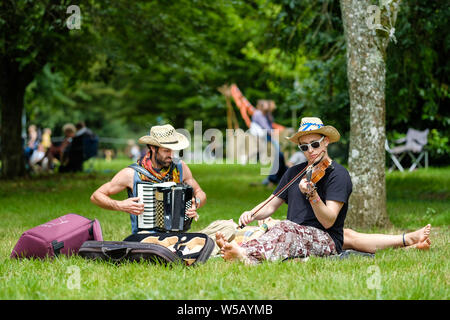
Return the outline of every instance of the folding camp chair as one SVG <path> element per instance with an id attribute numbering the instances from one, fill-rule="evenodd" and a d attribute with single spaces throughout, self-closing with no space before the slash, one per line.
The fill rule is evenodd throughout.
<path id="1" fill-rule="evenodd" d="M 406 143 L 403 145 L 401 145 L 390 148 L 387 139 L 385 142 L 385 149 L 389 154 L 392 160 L 393 164 L 389 169 L 390 172 L 396 167 L 401 171 L 405 171 L 401 163 L 402 159 L 407 155 L 412 159 L 412 163 L 408 171 L 413 171 L 417 167 L 422 167 L 421 162 L 424 157 L 424 165 L 426 169 L 428 166 L 428 151 L 424 147 L 426 146 L 429 129 L 423 131 L 419 131 L 411 128 L 409 128 L 405 137 L 401 139 L 394 141 L 396 143 Z M 416 157 L 415 154 L 419 154 Z"/>

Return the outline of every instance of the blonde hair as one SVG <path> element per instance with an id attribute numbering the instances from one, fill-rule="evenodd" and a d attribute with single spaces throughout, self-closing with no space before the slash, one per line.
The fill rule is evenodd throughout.
<path id="1" fill-rule="evenodd" d="M 76 128 L 74 124 L 70 123 L 66 123 L 62 128 L 63 132 L 65 133 L 69 131 L 70 132 L 76 133 L 74 132 L 76 132 Z"/>

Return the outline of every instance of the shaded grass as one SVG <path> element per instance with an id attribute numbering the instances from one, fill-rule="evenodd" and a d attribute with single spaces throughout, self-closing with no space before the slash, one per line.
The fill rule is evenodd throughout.
<path id="1" fill-rule="evenodd" d="M 0 181 L 0 299 L 285 299 L 449 299 L 449 293 L 449 211 L 449 169 L 432 169 L 403 174 L 396 172 L 387 175 L 388 212 L 395 229 L 378 231 L 402 231 L 421 227 L 427 223 L 432 223 L 432 249 L 427 252 L 412 250 L 384 250 L 377 253 L 374 259 L 353 257 L 343 261 L 313 257 L 306 263 L 287 262 L 267 263 L 252 267 L 237 263 L 227 263 L 217 258 L 210 259 L 207 263 L 194 268 L 188 268 L 176 265 L 169 267 L 144 263 L 126 263 L 118 265 L 106 262 L 87 261 L 79 257 L 62 257 L 52 260 L 9 260 L 9 254 L 23 231 L 67 213 L 72 212 L 100 220 L 105 240 L 121 240 L 131 233 L 127 214 L 100 209 L 90 203 L 89 196 L 99 186 L 110 179 L 115 172 L 127 165 L 128 160 L 118 160 L 108 163 L 96 162 L 96 174 L 57 175 L 38 177 L 29 181 Z M 272 190 L 261 187 L 249 187 L 249 183 L 262 180 L 258 166 L 222 165 L 190 165 L 194 175 L 208 196 L 208 204 L 199 211 L 200 220 L 193 224 L 192 231 L 197 231 L 217 219 L 237 219 L 242 212 L 251 208 L 269 195 Z M 72 270 L 79 270 L 80 289 L 70 289 Z M 286 205 L 274 216 L 281 219 L 286 213 Z M 114 197 L 121 200 L 127 196 L 123 191 Z"/>
<path id="2" fill-rule="evenodd" d="M 446 168 L 439 169 L 435 168 L 431 168 L 426 170 L 417 170 L 413 172 L 400 172 L 396 171 L 388 174 L 386 183 L 387 185 L 387 210 L 393 224 L 406 228 L 417 228 L 428 223 L 437 226 L 446 226 L 450 225 L 450 169 Z"/>

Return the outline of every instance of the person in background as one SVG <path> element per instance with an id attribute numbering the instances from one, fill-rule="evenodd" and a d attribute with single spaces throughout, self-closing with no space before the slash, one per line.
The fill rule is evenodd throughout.
<path id="1" fill-rule="evenodd" d="M 65 156 L 66 152 L 70 146 L 72 142 L 72 138 L 74 137 L 76 132 L 76 128 L 74 124 L 70 123 L 66 123 L 62 129 L 64 136 L 63 141 L 59 144 L 53 143 L 47 151 L 48 165 L 50 170 L 54 168 L 55 162 L 59 162 L 62 166 L 67 160 L 67 156 Z"/>
<path id="2" fill-rule="evenodd" d="M 45 128 L 43 131 L 42 137 L 42 141 L 41 142 L 44 149 L 46 151 L 50 148 L 52 143 L 51 140 L 51 136 L 52 130 L 49 128 Z"/>
<path id="3" fill-rule="evenodd" d="M 112 149 L 104 149 L 104 154 L 106 163 L 107 162 L 111 162 L 114 156 L 114 150 Z"/>
<path id="4" fill-rule="evenodd" d="M 78 122 L 75 127 L 77 131 L 72 139 L 71 145 L 66 151 L 64 156 L 66 161 L 64 161 L 63 166 L 60 167 L 60 172 L 79 172 L 83 171 L 83 162 L 96 154 L 98 145 L 98 140 L 94 133 L 88 128 L 86 126 L 84 122 Z"/>
<path id="5" fill-rule="evenodd" d="M 302 151 L 297 151 L 290 157 L 287 163 L 287 167 L 289 167 L 289 168 L 295 165 L 300 164 L 307 161 L 307 160 Z"/>
<path id="6" fill-rule="evenodd" d="M 48 169 L 48 158 L 46 157 L 46 153 L 44 145 L 40 143 L 37 148 L 32 154 L 28 162 L 29 165 L 33 172 L 38 172 L 47 171 Z"/>
<path id="7" fill-rule="evenodd" d="M 37 150 L 40 142 L 39 139 L 39 133 L 37 129 L 36 125 L 33 124 L 28 127 L 28 133 L 26 145 L 24 150 L 24 154 L 26 162 L 28 163 L 34 151 Z"/>
<path id="8" fill-rule="evenodd" d="M 41 140 L 36 150 L 32 154 L 28 162 L 31 169 L 35 172 L 49 171 L 50 169 L 49 162 L 48 151 L 51 146 L 51 128 L 45 128 L 42 135 Z"/>
<path id="9" fill-rule="evenodd" d="M 127 141 L 127 146 L 126 153 L 129 158 L 132 159 L 133 162 L 135 162 L 139 159 L 141 155 L 141 151 L 139 147 L 132 138 Z"/>
<path id="10" fill-rule="evenodd" d="M 278 184 L 281 178 L 287 169 L 284 156 L 280 149 L 279 143 L 272 135 L 272 131 L 273 117 L 272 112 L 277 108 L 273 100 L 258 100 L 256 109 L 252 116 L 252 121 L 250 131 L 253 134 L 261 137 L 261 131 L 263 133 L 267 142 L 272 144 L 275 155 L 275 162 L 271 168 L 270 175 L 263 180 L 262 184 L 270 187 Z"/>

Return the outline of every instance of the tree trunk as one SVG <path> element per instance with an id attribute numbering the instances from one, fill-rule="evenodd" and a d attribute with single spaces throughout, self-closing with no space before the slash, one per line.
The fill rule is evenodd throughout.
<path id="1" fill-rule="evenodd" d="M 24 79 L 18 71 L 14 67 L 13 63 L 7 64 L 3 63 L 1 75 L 3 79 L 0 82 L 0 104 L 1 114 L 0 135 L 1 151 L 0 155 L 1 165 L 1 174 L 2 178 L 10 179 L 24 176 L 26 173 L 25 169 L 23 144 L 22 137 L 22 116 L 24 105 L 24 98 L 26 85 L 29 81 Z"/>
<path id="2" fill-rule="evenodd" d="M 385 59 L 386 47 L 389 40 L 387 32 L 374 29 L 370 30 L 367 21 L 369 15 L 368 9 L 371 4 L 369 0 L 340 0 L 346 42 L 347 58 L 347 73 L 349 86 L 350 106 L 350 133 L 349 170 L 353 184 L 353 191 L 350 201 L 346 224 L 349 226 L 367 228 L 376 226 L 385 227 L 390 225 L 386 210 L 385 155 L 385 70 Z"/>

